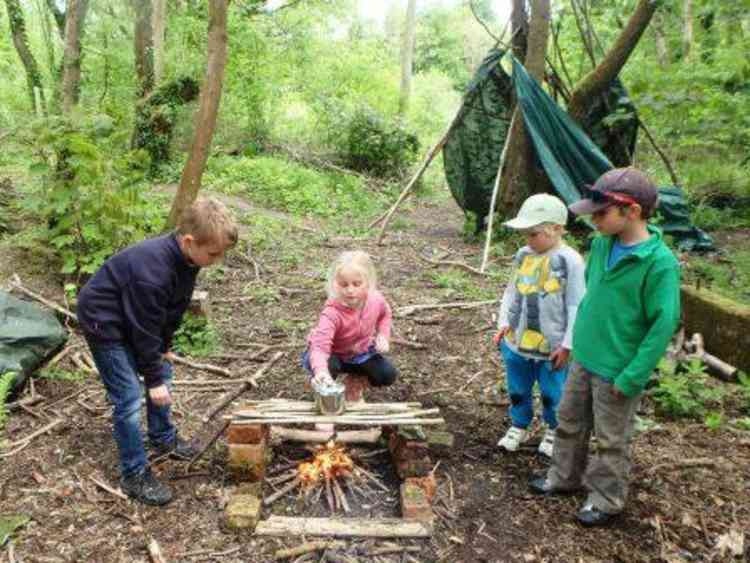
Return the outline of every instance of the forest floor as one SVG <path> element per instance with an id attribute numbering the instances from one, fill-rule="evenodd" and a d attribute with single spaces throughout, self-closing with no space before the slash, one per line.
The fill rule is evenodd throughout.
<path id="1" fill-rule="evenodd" d="M 397 542 L 419 548 L 414 552 L 373 557 L 366 555 L 378 541 L 347 540 L 343 549 L 329 552 L 328 561 L 569 562 L 730 561 L 732 544 L 744 534 L 746 558 L 750 549 L 750 432 L 658 419 L 651 401 L 646 398 L 639 414 L 646 423 L 634 439 L 629 503 L 623 517 L 607 529 L 582 529 L 573 518 L 584 497 L 538 498 L 527 491 L 527 478 L 548 465 L 531 446 L 511 455 L 494 445 L 509 425 L 507 407 L 481 404 L 482 391 L 503 376 L 492 340 L 494 304 L 467 309 L 429 309 L 394 318 L 395 337 L 423 344 L 423 349 L 394 344 L 391 355 L 401 374 L 391 388 L 371 391 L 367 401 L 420 401 L 426 407 L 439 407 L 456 442 L 452 449 L 433 454 L 441 507 L 431 539 Z M 36 377 L 35 389 L 45 400 L 11 414 L 2 437 L 12 444 L 57 418 L 62 422 L 11 455 L 0 458 L 0 514 L 21 513 L 32 520 L 15 534 L 11 543 L 16 562 L 87 561 L 148 561 L 148 538 L 156 538 L 167 561 L 272 561 L 276 549 L 298 545 L 304 539 L 238 536 L 221 526 L 225 504 L 235 485 L 226 468 L 226 444 L 220 439 L 186 476 L 184 464 L 166 459 L 154 463 L 155 471 L 175 489 L 175 501 L 163 508 L 145 507 L 103 490 L 93 479 L 118 487 L 117 458 L 104 390 L 92 375 L 78 382 Z M 241 217 L 258 269 L 258 276 L 243 247 L 230 253 L 222 266 L 202 272 L 198 288 L 208 290 L 213 301 L 211 317 L 221 338 L 222 352 L 202 359 L 237 372 L 257 369 L 278 349 L 285 356 L 244 398 L 309 398 L 299 360 L 305 337 L 324 301 L 323 284 L 326 268 L 339 251 L 359 246 L 375 255 L 382 290 L 396 311 L 405 305 L 493 299 L 503 286 L 507 259 L 493 257 L 494 278 L 429 264 L 417 255 L 478 264 L 481 246 L 463 241 L 460 211 L 444 196 L 408 205 L 381 247 L 371 238 L 358 239 L 326 233 L 327 225 L 269 214 L 237 201 L 231 202 Z M 182 434 L 204 442 L 222 425 L 221 420 L 201 421 L 227 389 L 199 391 L 176 384 L 174 416 Z M 21 252 L 4 247 L 0 284 L 16 270 L 28 287 L 62 303 L 60 283 L 44 264 L 36 264 Z M 398 487 L 387 457 L 372 456 L 367 463 L 394 490 L 379 500 L 383 514 L 398 514 Z M 177 380 L 219 378 L 178 364 Z M 288 499 L 274 504 L 267 513 L 307 512 Z M 293 447 L 278 448 L 275 464 L 299 454 Z M 260 358 L 249 358 L 265 345 L 286 346 L 266 350 Z M 69 343 L 84 345 L 75 330 Z M 60 367 L 75 372 L 68 356 Z M 0 558 L 11 559 L 10 547 L 4 547 Z"/>

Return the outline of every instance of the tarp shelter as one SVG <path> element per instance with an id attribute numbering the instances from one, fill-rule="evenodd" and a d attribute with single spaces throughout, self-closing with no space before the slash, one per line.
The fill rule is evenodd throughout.
<path id="1" fill-rule="evenodd" d="M 593 183 L 604 172 L 614 167 L 611 161 L 581 128 L 526 71 L 522 64 L 512 57 L 512 78 L 503 69 L 499 62 L 506 53 L 494 48 L 485 59 L 468 87 L 460 117 L 448 136 L 443 152 L 446 177 L 455 200 L 464 211 L 472 211 L 480 218 L 488 214 L 494 182 L 509 122 L 511 89 L 520 105 L 526 129 L 532 141 L 537 159 L 559 196 L 568 204 L 580 200 L 582 187 Z M 659 188 L 660 196 L 657 220 L 666 234 L 673 236 L 681 248 L 700 250 L 714 249 L 710 237 L 691 223 L 687 201 L 681 189 L 677 185 Z M 631 125 L 614 138 L 603 132 L 606 128 L 597 126 L 605 116 L 600 106 L 594 106 L 589 113 L 587 125 L 604 144 L 615 150 L 634 145 L 634 134 Z M 610 90 L 608 107 L 617 112 L 632 105 L 620 83 L 616 82 Z"/>
<path id="2" fill-rule="evenodd" d="M 39 367 L 46 357 L 53 353 L 66 342 L 68 337 L 67 330 L 60 324 L 55 315 L 30 302 L 18 299 L 6 292 L 0 290 L 0 375 L 10 372 L 16 373 L 16 380 L 10 394 L 18 390 L 30 374 Z"/>

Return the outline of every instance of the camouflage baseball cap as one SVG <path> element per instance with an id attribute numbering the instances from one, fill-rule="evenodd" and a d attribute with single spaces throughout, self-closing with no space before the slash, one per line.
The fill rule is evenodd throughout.
<path id="1" fill-rule="evenodd" d="M 569 206 L 570 211 L 578 215 L 591 214 L 614 205 L 624 206 L 628 205 L 639 204 L 643 210 L 643 216 L 648 217 L 656 206 L 658 199 L 657 188 L 647 175 L 633 167 L 611 169 L 599 177 L 593 186 L 585 186 L 584 198 Z"/>

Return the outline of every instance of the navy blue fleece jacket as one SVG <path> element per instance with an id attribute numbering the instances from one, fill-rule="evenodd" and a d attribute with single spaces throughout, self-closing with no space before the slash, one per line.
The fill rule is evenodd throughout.
<path id="1" fill-rule="evenodd" d="M 79 321 L 87 337 L 98 342 L 124 342 L 132 347 L 138 369 L 143 376 L 147 387 L 152 388 L 162 384 L 162 356 L 169 348 L 173 336 L 190 301 L 199 268 L 191 264 L 181 252 L 175 233 L 142 241 L 110 257 L 81 290 L 78 297 L 77 312 Z"/>

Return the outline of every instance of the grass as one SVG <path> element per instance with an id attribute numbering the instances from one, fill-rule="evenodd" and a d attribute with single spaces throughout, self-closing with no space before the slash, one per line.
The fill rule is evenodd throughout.
<path id="1" fill-rule="evenodd" d="M 750 249 L 730 249 L 720 262 L 715 258 L 704 257 L 695 255 L 690 257 L 689 265 L 683 269 L 683 277 L 686 282 L 694 284 L 699 283 L 724 296 L 750 306 Z"/>
<path id="2" fill-rule="evenodd" d="M 469 274 L 459 270 L 451 269 L 434 272 L 431 276 L 431 280 L 433 284 L 442 289 L 445 297 L 450 298 L 461 297 L 474 300 L 486 300 L 496 298 L 498 293 L 499 289 L 495 288 L 488 289 L 476 284 L 475 280 L 471 278 Z"/>

